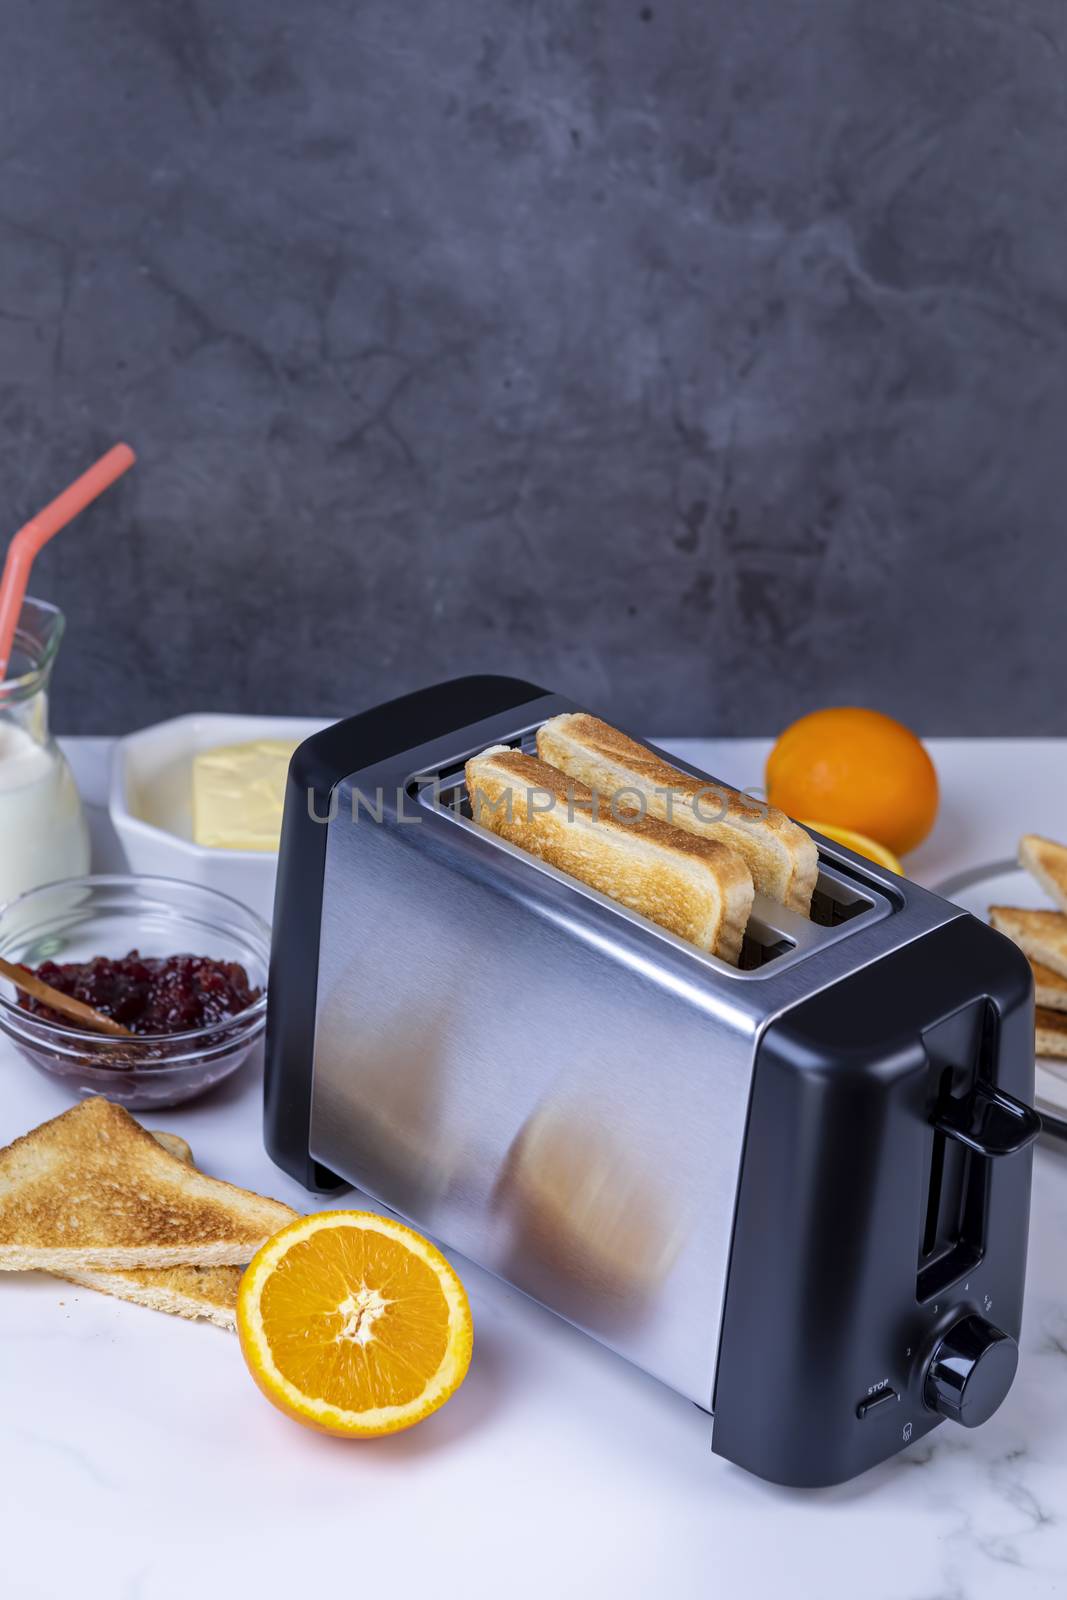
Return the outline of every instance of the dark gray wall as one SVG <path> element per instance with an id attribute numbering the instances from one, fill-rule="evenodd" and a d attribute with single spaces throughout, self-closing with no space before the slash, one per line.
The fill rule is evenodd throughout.
<path id="1" fill-rule="evenodd" d="M 64 729 L 119 730 L 191 708 L 342 713 L 440 676 L 478 668 L 526 673 L 647 730 L 761 732 L 821 702 L 873 702 L 932 732 L 1067 732 L 1063 507 L 1067 499 L 1067 22 L 1063 0 L 708 0 L 523 3 L 518 0 L 5 0 L 0 56 L 0 495 L 11 528 L 117 436 L 140 450 L 136 473 L 45 554 L 35 587 L 70 613 L 55 719 Z"/>

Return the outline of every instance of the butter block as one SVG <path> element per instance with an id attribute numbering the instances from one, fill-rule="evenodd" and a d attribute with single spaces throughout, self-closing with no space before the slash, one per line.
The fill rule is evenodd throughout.
<path id="1" fill-rule="evenodd" d="M 193 760 L 193 831 L 195 843 L 204 847 L 267 852 L 278 850 L 287 773 L 290 758 L 301 740 L 264 739 L 199 752 Z"/>

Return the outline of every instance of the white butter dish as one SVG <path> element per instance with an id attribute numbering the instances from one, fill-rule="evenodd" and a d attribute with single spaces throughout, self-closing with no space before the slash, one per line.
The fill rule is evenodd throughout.
<path id="1" fill-rule="evenodd" d="M 227 893 L 271 922 L 278 853 L 205 847 L 195 843 L 193 830 L 192 775 L 194 758 L 200 751 L 265 739 L 304 739 L 328 725 L 330 720 L 214 714 L 192 714 L 157 724 L 120 739 L 114 751 L 108 811 L 131 872 L 178 878 Z"/>

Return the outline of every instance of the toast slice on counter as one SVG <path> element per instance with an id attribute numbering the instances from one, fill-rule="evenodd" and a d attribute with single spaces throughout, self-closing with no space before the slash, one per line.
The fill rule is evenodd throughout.
<path id="1" fill-rule="evenodd" d="M 230 1331 L 235 1331 L 237 1295 L 244 1268 L 237 1266 L 175 1266 L 167 1268 L 107 1272 L 99 1269 L 82 1272 L 71 1269 L 54 1275 L 79 1286 L 88 1288 L 156 1310 L 192 1320 L 203 1319 Z"/>
<path id="2" fill-rule="evenodd" d="M 102 1270 L 68 1271 L 60 1275 L 67 1281 L 183 1318 L 207 1320 L 227 1330 L 235 1331 L 237 1293 L 243 1269 L 237 1266 L 192 1267 L 176 1266 L 167 1268 L 107 1272 Z M 153 1138 L 167 1151 L 188 1166 L 195 1166 L 190 1145 L 179 1136 L 159 1130 L 150 1130 Z"/>
<path id="3" fill-rule="evenodd" d="M 736 964 L 753 900 L 753 880 L 742 856 L 719 841 L 685 832 L 662 821 L 633 812 L 612 816 L 608 803 L 546 763 L 504 746 L 494 746 L 466 763 L 466 777 L 475 822 L 713 954 Z"/>
<path id="4" fill-rule="evenodd" d="M 85 1100 L 0 1151 L 0 1270 L 46 1270 L 58 1273 L 194 1266 L 242 1266 L 268 1238 L 295 1218 L 291 1208 L 200 1173 L 164 1148 L 122 1108 L 99 1097 Z"/>
<path id="5" fill-rule="evenodd" d="M 1067 916 L 1060 912 L 996 906 L 990 906 L 989 915 L 992 926 L 1014 941 L 1032 962 L 1036 961 L 1062 977 L 1067 977 Z"/>
<path id="6" fill-rule="evenodd" d="M 1019 849 L 1019 862 L 1045 890 L 1062 911 L 1067 912 L 1067 846 L 1037 835 L 1028 834 L 1021 837 Z"/>
<path id="7" fill-rule="evenodd" d="M 1035 989 L 1035 1002 L 1039 1006 L 1056 1011 L 1067 1012 L 1067 978 L 1039 962 L 1031 959 L 1030 964 L 1034 975 Z"/>
<path id="8" fill-rule="evenodd" d="M 1067 1058 L 1067 1016 L 1062 1013 L 1039 1005 L 1035 1009 L 1035 1051 L 1038 1056 Z"/>
<path id="9" fill-rule="evenodd" d="M 593 790 L 609 795 L 631 789 L 643 798 L 649 816 L 670 823 L 696 837 L 722 842 L 740 854 L 749 868 L 756 890 L 807 917 L 818 874 L 818 850 L 809 833 L 779 810 L 724 785 L 710 783 L 678 771 L 642 745 L 597 718 L 582 712 L 550 718 L 537 732 L 538 757 Z"/>

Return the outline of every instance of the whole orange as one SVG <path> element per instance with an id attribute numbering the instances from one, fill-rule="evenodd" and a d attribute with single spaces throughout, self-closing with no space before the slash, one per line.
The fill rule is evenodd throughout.
<path id="1" fill-rule="evenodd" d="M 889 716 L 866 708 L 838 707 L 811 713 L 788 726 L 771 750 L 766 769 L 768 801 L 794 818 L 810 817 L 867 835 L 899 855 L 913 849 L 927 836 L 936 818 L 939 796 L 936 770 L 921 741 L 912 731 Z"/>

